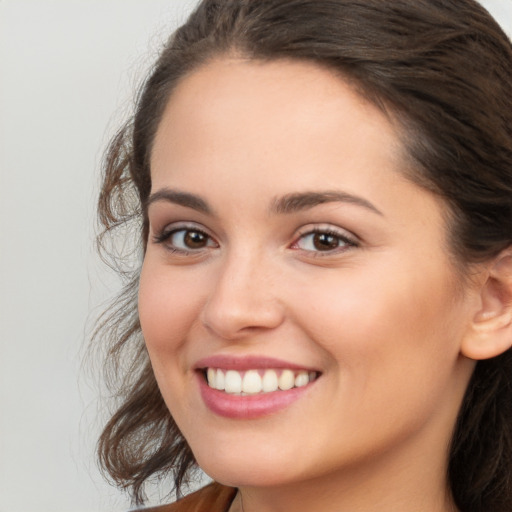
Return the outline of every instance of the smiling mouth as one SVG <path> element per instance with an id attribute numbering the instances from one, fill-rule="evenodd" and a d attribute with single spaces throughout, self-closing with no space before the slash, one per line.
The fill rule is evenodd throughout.
<path id="1" fill-rule="evenodd" d="M 283 369 L 253 369 L 244 371 L 230 370 L 209 367 L 203 370 L 204 375 L 209 387 L 230 394 L 243 396 L 263 394 L 303 387 L 314 381 L 319 377 L 319 373 L 314 371 Z"/>

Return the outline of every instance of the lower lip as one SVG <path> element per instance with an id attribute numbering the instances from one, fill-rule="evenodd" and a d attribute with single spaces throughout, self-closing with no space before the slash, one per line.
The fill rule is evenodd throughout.
<path id="1" fill-rule="evenodd" d="M 220 416 L 237 419 L 253 419 L 269 415 L 277 412 L 285 408 L 302 397 L 309 390 L 313 383 L 311 383 L 305 386 L 284 391 L 279 390 L 274 392 L 243 396 L 230 394 L 211 388 L 206 382 L 202 374 L 198 374 L 201 395 L 204 402 L 211 411 Z"/>

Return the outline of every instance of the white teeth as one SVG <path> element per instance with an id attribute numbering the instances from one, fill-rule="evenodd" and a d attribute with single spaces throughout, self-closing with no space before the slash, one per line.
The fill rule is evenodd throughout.
<path id="1" fill-rule="evenodd" d="M 213 368 L 208 368 L 207 371 L 207 380 L 210 385 L 215 383 L 216 382 L 216 378 L 217 370 L 216 370 Z M 212 387 L 216 387 L 215 385 Z"/>
<path id="2" fill-rule="evenodd" d="M 242 391 L 242 378 L 239 372 L 232 370 L 228 370 L 225 375 L 225 392 L 233 394 L 240 394 Z"/>
<path id="3" fill-rule="evenodd" d="M 279 385 L 279 389 L 283 390 L 287 390 L 291 389 L 294 385 L 295 378 L 294 377 L 294 373 L 290 370 L 285 370 L 280 374 L 278 385 Z"/>
<path id="4" fill-rule="evenodd" d="M 235 370 L 225 370 L 212 368 L 208 368 L 206 374 L 208 385 L 212 388 L 231 394 L 254 395 L 254 394 L 274 392 L 278 390 L 286 391 L 295 387 L 302 387 L 315 380 L 317 376 L 316 372 L 310 372 L 303 370 L 296 372 L 289 369 L 281 370 L 270 369 L 264 370 L 248 370 L 244 372 L 239 372 Z"/>
<path id="5" fill-rule="evenodd" d="M 251 370 L 246 372 L 243 378 L 242 385 L 242 392 L 249 394 L 256 394 L 261 392 L 262 388 L 262 379 L 259 374 L 256 370 Z"/>
<path id="6" fill-rule="evenodd" d="M 308 372 L 304 371 L 300 371 L 295 377 L 295 382 L 294 380 L 295 387 L 302 387 L 308 384 L 309 382 L 309 376 Z"/>
<path id="7" fill-rule="evenodd" d="M 215 385 L 214 387 L 218 390 L 224 390 L 225 388 L 225 376 L 223 371 L 219 369 L 217 369 L 215 377 Z M 209 378 L 207 382 L 211 382 Z"/>
<path id="8" fill-rule="evenodd" d="M 276 370 L 266 370 L 263 376 L 262 383 L 262 388 L 263 392 L 270 392 L 277 391 L 278 387 L 278 378 Z"/>

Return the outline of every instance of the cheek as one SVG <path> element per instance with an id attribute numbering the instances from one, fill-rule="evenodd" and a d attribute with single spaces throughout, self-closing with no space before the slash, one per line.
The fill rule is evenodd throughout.
<path id="1" fill-rule="evenodd" d="M 449 431 L 454 421 L 467 380 L 466 374 L 460 373 L 458 343 L 463 324 L 463 317 L 454 305 L 454 293 L 447 290 L 446 280 L 419 274 L 413 279 L 411 273 L 404 279 L 386 279 L 385 274 L 373 274 L 366 269 L 364 274 L 352 271 L 352 277 L 345 277 L 342 281 L 320 281 L 310 286 L 307 304 L 303 304 L 296 312 L 297 317 L 303 319 L 303 328 L 308 330 L 308 336 L 324 349 L 329 366 L 326 376 L 326 386 L 330 389 L 332 425 L 346 433 L 354 446 L 371 441 L 376 449 L 387 444 L 390 439 L 404 438 L 427 424 L 440 426 L 439 431 Z M 444 281 L 445 288 L 436 285 Z"/>
<path id="2" fill-rule="evenodd" d="M 465 327 L 463 309 L 458 307 L 454 287 L 449 285 L 450 277 L 444 269 L 436 269 L 432 272 L 419 272 L 413 268 L 405 270 L 402 263 L 402 272 L 394 272 L 365 268 L 364 272 L 351 269 L 345 274 L 329 276 L 324 280 L 318 280 L 308 286 L 308 302 L 298 304 L 297 318 L 308 319 L 305 323 L 310 338 L 316 341 L 331 357 L 331 362 L 336 365 L 341 379 L 348 380 L 362 392 L 378 389 L 382 391 L 388 387 L 404 389 L 415 381 L 420 389 L 433 379 L 447 380 L 459 355 L 459 342 Z"/>
<path id="3" fill-rule="evenodd" d="M 172 272 L 167 268 L 153 264 L 151 256 L 147 256 L 142 269 L 140 280 L 138 302 L 139 317 L 144 338 L 154 366 L 156 362 L 156 356 L 179 350 L 186 338 L 186 334 L 197 319 L 202 299 L 198 284 L 200 283 L 200 279 L 188 279 L 178 272 Z"/>

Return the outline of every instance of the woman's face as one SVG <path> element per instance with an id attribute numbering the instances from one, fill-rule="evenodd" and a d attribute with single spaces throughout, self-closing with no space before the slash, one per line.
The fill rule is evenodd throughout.
<path id="1" fill-rule="evenodd" d="M 448 256 L 443 206 L 439 199 L 405 179 L 406 163 L 396 130 L 387 117 L 352 91 L 348 84 L 329 71 L 311 64 L 296 62 L 265 63 L 226 58 L 209 63 L 185 78 L 173 93 L 158 129 L 151 158 L 152 187 L 149 211 L 150 233 L 140 283 L 139 308 L 142 328 L 158 384 L 169 409 L 200 464 L 211 476 L 226 484 L 263 486 L 295 483 L 363 468 L 370 474 L 375 465 L 412 474 L 415 467 L 435 468 L 443 479 L 448 441 L 473 364 L 460 355 L 460 346 L 475 308 L 475 295 L 463 288 Z"/>

